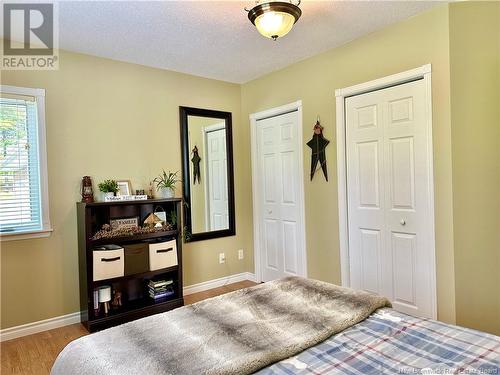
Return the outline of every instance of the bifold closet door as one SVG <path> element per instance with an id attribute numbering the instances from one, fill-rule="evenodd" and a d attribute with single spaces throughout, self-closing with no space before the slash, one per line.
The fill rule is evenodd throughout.
<path id="1" fill-rule="evenodd" d="M 428 161 L 425 95 L 425 87 L 422 79 L 392 87 L 347 98 L 345 102 L 346 108 L 346 134 L 349 250 L 351 286 L 384 295 L 391 300 L 395 309 L 418 316 L 431 317 L 434 297 L 431 283 L 432 271 L 431 231 L 429 216 L 430 195 L 428 190 L 432 159 Z"/>
<path id="2" fill-rule="evenodd" d="M 258 203 L 260 207 L 260 253 L 262 276 L 262 281 L 268 281 L 286 276 L 299 274 L 299 262 L 302 243 L 300 223 L 300 206 L 298 200 L 300 179 L 300 171 L 297 148 L 301 146 L 299 140 L 297 111 L 256 121 L 257 146 L 258 180 L 260 202 Z"/>

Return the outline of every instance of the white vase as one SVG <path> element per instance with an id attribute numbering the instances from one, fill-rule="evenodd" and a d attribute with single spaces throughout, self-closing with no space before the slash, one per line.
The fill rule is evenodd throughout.
<path id="1" fill-rule="evenodd" d="M 170 188 L 160 188 L 158 192 L 161 198 L 174 198 L 174 190 Z"/>
<path id="2" fill-rule="evenodd" d="M 104 192 L 106 193 L 102 193 L 102 197 L 103 195 L 102 200 L 105 201 L 106 201 L 107 196 L 108 197 L 112 197 L 116 194 L 112 192 Z"/>

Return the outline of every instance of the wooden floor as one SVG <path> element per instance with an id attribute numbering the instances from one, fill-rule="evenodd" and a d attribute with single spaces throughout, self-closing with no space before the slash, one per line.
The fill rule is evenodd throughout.
<path id="1" fill-rule="evenodd" d="M 7 341 L 0 344 L 1 368 L 1 375 L 22 374 L 49 374 L 53 363 L 59 352 L 70 342 L 88 333 L 81 324 L 74 324 L 68 326 L 31 335 Z M 206 291 L 193 294 L 184 297 L 186 304 L 191 304 L 209 298 L 236 290 L 256 285 L 253 281 L 242 281 Z"/>

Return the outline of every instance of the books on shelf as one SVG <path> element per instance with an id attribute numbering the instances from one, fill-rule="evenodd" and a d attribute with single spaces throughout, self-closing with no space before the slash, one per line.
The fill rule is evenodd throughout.
<path id="1" fill-rule="evenodd" d="M 173 295 L 174 294 L 173 290 L 171 290 L 152 296 L 151 295 L 149 296 L 155 300 L 155 301 L 158 300 L 166 298 Z"/>
<path id="2" fill-rule="evenodd" d="M 149 296 L 155 300 L 157 300 L 171 296 L 174 294 L 173 280 L 150 280 L 148 284 L 148 292 Z"/>
<path id="3" fill-rule="evenodd" d="M 153 281 L 155 280 L 150 280 L 148 286 L 154 288 L 159 287 L 163 287 L 168 285 L 172 285 L 174 281 L 170 280 L 161 280 Z"/>

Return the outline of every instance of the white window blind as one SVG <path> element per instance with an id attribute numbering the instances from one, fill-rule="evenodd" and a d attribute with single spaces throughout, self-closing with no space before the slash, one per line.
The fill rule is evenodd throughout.
<path id="1" fill-rule="evenodd" d="M 0 235 L 4 235 L 40 232 L 49 229 L 47 208 L 44 201 L 46 177 L 41 175 L 43 168 L 41 168 L 41 148 L 45 153 L 45 145 L 40 147 L 40 134 L 45 135 L 40 131 L 39 126 L 45 124 L 39 119 L 40 97 L 15 93 L 16 89 L 9 92 L 2 87 L 0 98 Z"/>

